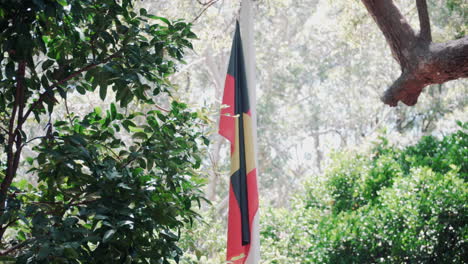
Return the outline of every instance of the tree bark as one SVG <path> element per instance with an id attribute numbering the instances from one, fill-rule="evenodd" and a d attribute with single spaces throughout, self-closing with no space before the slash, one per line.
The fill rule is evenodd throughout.
<path id="1" fill-rule="evenodd" d="M 12 113 L 9 120 L 8 139 L 6 150 L 7 154 L 7 166 L 5 176 L 0 186 L 0 216 L 4 214 L 9 189 L 16 174 L 21 156 L 22 142 L 22 136 L 20 132 L 22 131 L 22 125 L 24 121 L 23 117 L 23 113 L 25 106 L 25 92 L 24 79 L 26 67 L 26 62 L 22 61 L 18 63 L 17 80 L 14 103 Z M 0 227 L 0 241 L 2 238 L 5 230 L 8 226 L 8 224 Z"/>
<path id="2" fill-rule="evenodd" d="M 396 106 L 400 100 L 407 105 L 411 106 L 416 104 L 419 96 L 425 86 L 432 84 L 440 84 L 455 79 L 468 77 L 468 37 L 466 36 L 460 39 L 449 41 L 445 43 L 433 43 L 432 38 L 426 0 L 416 0 L 420 24 L 420 31 L 417 35 L 395 5 L 392 0 L 361 0 L 373 18 L 385 37 L 391 49 L 393 56 L 401 66 L 402 74 L 385 92 L 381 98 L 384 103 L 392 106 Z"/>
<path id="3" fill-rule="evenodd" d="M 322 172 L 321 161 L 322 163 L 323 156 L 322 152 L 320 149 L 320 136 L 318 133 L 313 135 L 314 140 L 314 144 L 316 155 L 316 164 L 317 168 L 320 173 Z"/>

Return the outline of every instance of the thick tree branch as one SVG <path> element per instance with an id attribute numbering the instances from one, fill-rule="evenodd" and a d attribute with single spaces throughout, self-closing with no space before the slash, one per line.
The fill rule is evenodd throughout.
<path id="1" fill-rule="evenodd" d="M 26 61 L 20 61 L 18 64 L 18 68 L 16 77 L 17 81 L 14 103 L 12 114 L 10 118 L 8 133 L 7 154 L 7 165 L 6 174 L 0 186 L 0 215 L 2 215 L 5 208 L 5 203 L 7 196 L 8 190 L 16 173 L 18 166 L 21 153 L 22 137 L 20 132 L 22 128 L 21 116 L 25 105 L 25 94 L 24 80 L 26 65 Z M 16 150 L 12 149 L 15 144 Z M 15 121 L 17 122 L 16 126 L 14 125 Z"/>
<path id="2" fill-rule="evenodd" d="M 394 4 L 392 0 L 361 0 L 377 24 L 384 35 L 392 51 L 393 55 L 400 65 L 402 72 L 401 76 L 387 89 L 381 99 L 386 104 L 392 106 L 396 106 L 399 101 L 411 106 L 417 103 L 418 98 L 424 87 L 431 84 L 440 84 L 455 79 L 468 77 L 468 37 L 450 41 L 445 43 L 431 43 L 431 34 L 430 23 L 426 0 L 416 0 L 420 24 L 420 32 L 418 37 Z"/>
<path id="3" fill-rule="evenodd" d="M 468 36 L 461 39 L 454 40 L 444 43 L 430 43 L 429 45 L 416 48 L 413 52 L 415 60 L 411 66 L 404 70 L 402 74 L 385 92 L 381 99 L 385 103 L 391 106 L 396 106 L 399 100 L 410 106 L 417 103 L 418 98 L 424 87 L 431 84 L 441 84 L 448 81 L 468 77 Z"/>
<path id="4" fill-rule="evenodd" d="M 409 62 L 408 53 L 409 51 L 416 41 L 416 36 L 413 30 L 407 21 L 403 16 L 396 5 L 390 0 L 362 0 L 363 3 L 384 35 L 395 59 L 399 62 L 402 67 L 405 67 Z"/>
<path id="5" fill-rule="evenodd" d="M 416 2 L 418 13 L 420 25 L 420 30 L 419 37 L 424 40 L 429 42 L 432 41 L 431 30 L 430 23 L 430 19 L 428 13 L 428 9 L 426 0 L 416 0 Z"/>
<path id="6" fill-rule="evenodd" d="M 416 79 L 410 74 L 402 74 L 385 92 L 381 99 L 384 102 L 392 106 L 396 106 L 399 100 L 403 101 L 406 105 L 414 105 L 417 101 L 417 99 L 422 90 L 424 86 L 423 82 Z"/>

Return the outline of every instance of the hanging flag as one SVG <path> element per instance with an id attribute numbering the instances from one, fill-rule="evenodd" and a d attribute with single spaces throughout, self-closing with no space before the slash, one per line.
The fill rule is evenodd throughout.
<path id="1" fill-rule="evenodd" d="M 225 84 L 225 88 L 222 103 L 226 107 L 221 110 L 219 133 L 231 142 L 231 162 L 229 204 L 227 250 L 227 260 L 236 264 L 258 264 L 259 255 L 258 202 L 258 195 L 256 173 L 256 163 L 254 150 L 252 113 L 250 107 L 245 67 L 240 32 L 239 23 L 237 22 Z"/>

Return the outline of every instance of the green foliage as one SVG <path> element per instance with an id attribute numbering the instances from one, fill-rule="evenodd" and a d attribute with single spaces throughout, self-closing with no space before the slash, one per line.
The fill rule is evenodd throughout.
<path id="1" fill-rule="evenodd" d="M 328 193 L 317 191 L 320 183 L 312 182 L 307 185 L 306 194 L 298 196 L 290 209 L 274 209 L 267 211 L 263 219 L 265 226 L 262 232 L 263 252 L 269 258 L 264 263 L 463 263 L 468 256 L 466 240 L 468 217 L 466 206 L 468 199 L 468 185 L 466 181 L 466 163 L 468 140 L 465 124 L 460 124 L 460 130 L 439 140 L 434 137 L 423 137 L 418 144 L 400 150 L 391 147 L 383 137 L 374 147 L 370 153 L 353 154 L 348 152 L 336 154 L 334 158 L 335 162 L 331 169 L 327 172 L 325 185 Z"/>
<path id="2" fill-rule="evenodd" d="M 405 173 L 406 174 L 410 173 L 410 169 L 415 166 L 425 166 L 430 167 L 433 171 L 444 174 L 453 169 L 453 164 L 459 166 L 459 174 L 465 181 L 468 180 L 468 164 L 465 159 L 468 155 L 468 138 L 465 131 L 468 129 L 468 123 L 463 124 L 459 123 L 463 130 L 460 130 L 453 134 L 444 138 L 440 141 L 430 136 L 423 137 L 417 145 L 408 148 L 403 152 L 401 154 L 399 160 Z"/>
<path id="3" fill-rule="evenodd" d="M 187 23 L 180 21 L 172 23 L 167 19 L 148 14 L 144 8 L 137 13 L 132 8 L 132 0 L 80 1 L 73 0 L 53 1 L 20 1 L 0 0 L 0 38 L 5 41 L 0 42 L 2 71 L 0 111 L 4 112 L 14 98 L 14 89 L 17 77 L 15 72 L 20 62 L 25 62 L 30 73 L 25 79 L 27 96 L 31 97 L 40 93 L 47 93 L 32 110 L 38 119 L 45 110 L 44 103 L 50 113 L 56 103 L 55 93 L 64 98 L 69 90 L 75 90 L 82 94 L 99 88 L 99 93 L 102 99 L 106 97 L 108 88 L 116 92 L 116 101 L 125 106 L 135 98 L 146 101 L 151 99 L 147 92 L 155 95 L 166 90 L 169 84 L 165 77 L 174 72 L 174 59 L 181 60 L 184 48 L 193 46 L 187 39 L 196 37 Z M 72 85 L 67 85 L 66 81 L 71 81 Z M 154 23 L 155 20 L 163 23 Z"/>
<path id="4" fill-rule="evenodd" d="M 318 221 L 322 215 L 320 209 L 316 208 L 310 208 L 304 211 L 305 201 L 295 200 L 294 207 L 288 209 L 284 208 L 278 209 L 269 208 L 268 210 L 262 211 L 261 218 L 261 222 L 264 226 L 261 231 L 262 258 L 264 263 L 278 264 L 287 263 L 304 263 L 306 253 L 311 247 L 314 242 L 313 238 L 315 229 L 313 227 L 317 226 Z"/>
<path id="5" fill-rule="evenodd" d="M 261 244 L 262 264 L 303 263 L 463 263 L 468 256 L 466 241 L 468 217 L 466 206 L 468 199 L 468 185 L 466 181 L 466 150 L 468 146 L 467 124 L 459 123 L 460 130 L 441 139 L 430 136 L 421 138 L 418 144 L 401 149 L 391 146 L 386 138 L 380 137 L 371 150 L 357 153 L 349 151 L 337 153 L 332 157 L 334 161 L 323 177 L 316 177 L 305 184 L 305 192 L 293 196 L 290 202 L 291 206 L 286 208 L 277 208 L 262 206 L 261 217 Z M 204 214 L 204 219 L 213 219 L 208 223 L 200 223 L 184 238 L 182 246 L 187 253 L 181 263 L 221 263 L 225 254 L 225 238 L 218 235 L 226 233 L 224 220 L 213 207 L 209 214 Z"/>
<path id="6" fill-rule="evenodd" d="M 460 263 L 466 254 L 464 247 L 466 247 L 463 236 L 466 231 L 467 212 L 464 205 L 468 197 L 466 184 L 458 176 L 456 170 L 444 175 L 438 174 L 427 168 L 413 169 L 410 178 L 398 177 L 392 187 L 382 190 L 376 206 L 368 205 L 354 211 L 349 211 L 327 219 L 330 224 L 324 224 L 318 233 L 317 240 L 328 241 L 324 246 L 326 263 Z"/>
<path id="7" fill-rule="evenodd" d="M 184 252 L 183 256 L 181 259 L 181 263 L 188 264 L 211 263 L 226 263 L 225 259 L 226 257 L 226 236 L 222 235 L 226 233 L 227 223 L 223 215 L 220 215 L 218 210 L 214 207 L 211 206 L 206 208 L 200 213 L 203 220 L 198 222 L 194 223 L 193 227 L 186 231 L 180 245 Z M 205 220 L 210 220 L 214 219 L 210 222 L 205 222 Z"/>
<path id="8" fill-rule="evenodd" d="M 371 156 L 365 155 L 353 155 L 349 153 L 337 153 L 333 159 L 337 165 L 331 168 L 328 174 L 329 178 L 327 186 L 334 200 L 333 212 L 338 213 L 356 209 L 376 199 L 380 190 L 386 187 L 392 186 L 394 179 L 400 177 L 410 177 L 412 168 L 419 167 L 429 167 L 435 172 L 444 174 L 452 170 L 454 164 L 460 166 L 459 175 L 465 180 L 467 180 L 468 170 L 468 165 L 465 160 L 468 154 L 468 149 L 459 146 L 468 146 L 468 138 L 465 132 L 461 130 L 440 140 L 432 136 L 425 136 L 414 146 L 407 147 L 404 151 L 399 151 L 389 146 L 387 140 L 381 137 L 379 142 L 374 148 Z"/>
<path id="9" fill-rule="evenodd" d="M 468 18 L 468 3 L 465 2 L 467 1 L 459 0 L 447 0 L 445 3 L 447 10 L 448 8 L 449 14 L 453 17 L 454 15 L 458 15 L 465 23 L 460 26 L 456 25 L 456 33 L 455 37 L 457 38 L 461 38 L 465 36 L 468 28 L 467 29 L 466 21 Z"/>
<path id="10" fill-rule="evenodd" d="M 39 156 L 31 161 L 36 165 L 33 170 L 39 177 L 38 189 L 33 188 L 33 192 L 16 187 L 18 192 L 27 194 L 17 196 L 17 200 L 25 210 L 17 212 L 10 200 L 8 209 L 19 214 L 21 220 L 20 229 L 29 231 L 17 233 L 18 242 L 28 240 L 29 249 L 20 254 L 18 263 L 61 263 L 67 259 L 69 263 L 114 263 L 118 262 L 135 263 L 159 263 L 164 259 L 178 259 L 182 253 L 176 244 L 180 237 L 180 230 L 185 224 L 192 223 L 197 214 L 192 211 L 192 202 L 201 203 L 200 180 L 195 172 L 201 163 L 198 154 L 197 140 L 200 136 L 194 124 L 197 116 L 187 111 L 184 104 L 173 102 L 171 112 L 164 116 L 159 110 L 126 115 L 117 112 L 113 103 L 104 117 L 97 108 L 81 120 L 74 118 L 73 122 L 59 121 L 54 124 L 55 130 L 51 138 L 46 138 L 35 148 Z M 128 143 L 119 138 L 116 130 L 140 131 L 132 134 L 135 140 Z M 137 117 L 147 121 L 142 125 L 135 125 Z"/>
<path id="11" fill-rule="evenodd" d="M 164 93 L 170 97 L 168 77 L 175 72 L 176 62 L 182 60 L 185 48 L 193 48 L 188 39 L 195 38 L 190 24 L 151 15 L 144 9 L 135 11 L 131 0 L 114 1 L 74 0 L 0 0 L 0 129 L 0 142 L 5 144 L 5 155 L 0 155 L 2 190 L 0 204 L 4 204 L 0 214 L 0 236 L 2 240 L 2 254 L 16 257 L 16 263 L 167 263 L 171 260 L 178 262 L 183 251 L 178 247 L 182 227 L 193 223 L 199 217 L 192 208 L 203 199 L 200 189 L 203 182 L 198 171 L 201 163 L 200 148 L 205 142 L 201 133 L 199 116 L 182 103 L 172 99 L 169 112 L 155 110 L 155 95 Z M 55 117 L 54 110 L 61 100 L 97 91 L 102 100 L 108 99 L 109 88 L 114 91 L 115 97 L 106 112 L 98 108 L 82 117 L 72 112 L 63 117 Z M 19 161 L 23 147 L 37 139 L 41 142 L 33 148 L 33 156 L 24 160 L 33 168 L 26 174 L 37 178 L 37 182 L 22 180 L 11 182 L 17 174 Z M 45 135 L 33 138 L 26 132 L 26 120 L 34 114 L 37 123 L 48 119 Z M 132 100 L 147 109 L 137 113 L 127 107 Z M 117 104 L 126 111 L 118 110 Z"/>

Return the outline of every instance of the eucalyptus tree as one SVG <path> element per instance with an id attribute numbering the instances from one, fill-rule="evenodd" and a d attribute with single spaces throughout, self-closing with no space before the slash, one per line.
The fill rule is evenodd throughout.
<path id="1" fill-rule="evenodd" d="M 77 1 L 73 0 L 39 1 L 1 0 L 0 5 L 0 79 L 0 140 L 5 150 L 0 156 L 0 229 L 1 247 L 0 256 L 23 263 L 168 263 L 169 259 L 178 260 L 182 252 L 177 245 L 182 227 L 196 218 L 191 203 L 201 201 L 200 181 L 197 170 L 201 162 L 199 155 L 202 138 L 199 126 L 202 121 L 182 103 L 172 97 L 169 76 L 175 72 L 177 62 L 182 59 L 185 49 L 193 47 L 190 40 L 196 37 L 189 24 L 179 20 L 174 22 L 148 13 L 146 9 L 135 10 L 132 0 Z M 100 98 L 112 102 L 104 109 L 97 107 L 81 112 L 70 112 L 67 102 L 74 97 L 81 97 L 99 91 Z M 32 122 L 47 124 L 41 135 L 32 138 L 27 126 Z M 156 104 L 155 95 L 162 95 L 171 100 L 170 109 L 163 109 Z M 135 112 L 127 107 L 133 101 L 147 106 L 151 111 Z M 33 176 L 37 182 L 27 181 L 19 168 L 28 162 L 31 169 L 26 173 Z M 34 144 L 32 157 L 23 157 L 22 152 L 25 147 Z M 58 117 L 53 112 L 63 103 L 67 113 Z"/>

